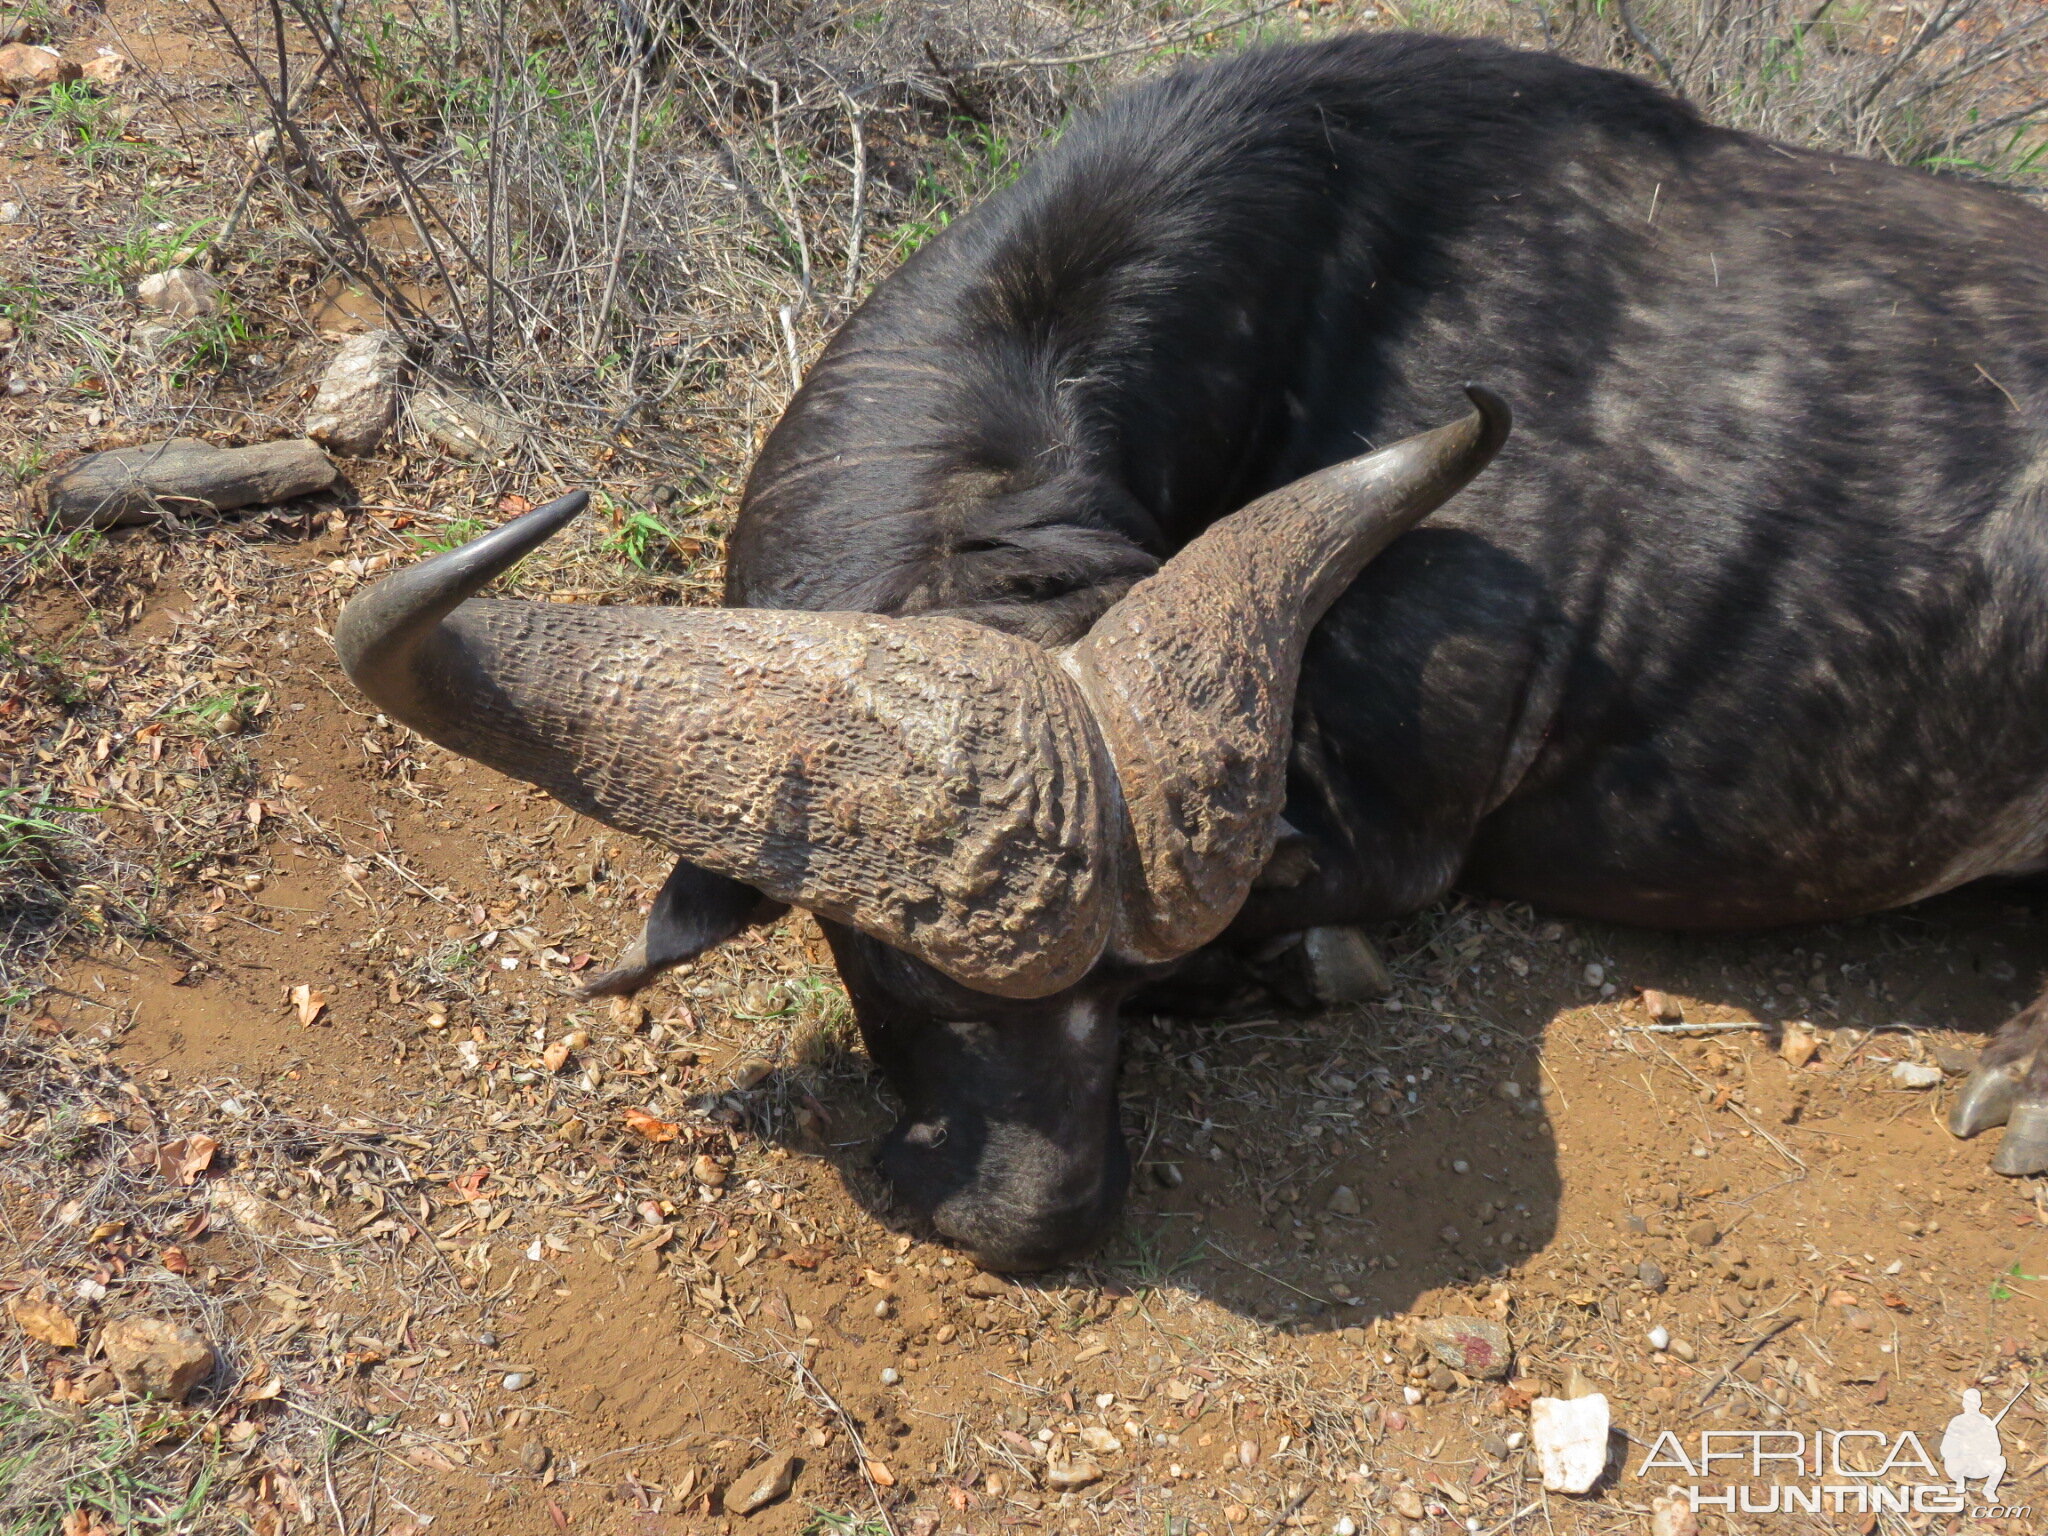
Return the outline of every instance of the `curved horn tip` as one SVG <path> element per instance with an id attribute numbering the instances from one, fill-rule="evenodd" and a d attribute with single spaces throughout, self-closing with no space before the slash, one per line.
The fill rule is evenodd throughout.
<path id="1" fill-rule="evenodd" d="M 332 638 L 348 676 L 380 706 L 406 719 L 398 702 L 408 691 L 401 680 L 410 653 L 444 616 L 548 539 L 588 505 L 590 492 L 579 489 L 523 514 L 462 545 L 388 575 L 353 596 L 338 615 Z"/>
<path id="2" fill-rule="evenodd" d="M 1513 414 L 1507 402 L 1497 393 L 1483 385 L 1467 382 L 1462 389 L 1481 419 L 1481 435 L 1476 448 L 1482 463 L 1491 459 L 1505 443 L 1512 430 Z"/>

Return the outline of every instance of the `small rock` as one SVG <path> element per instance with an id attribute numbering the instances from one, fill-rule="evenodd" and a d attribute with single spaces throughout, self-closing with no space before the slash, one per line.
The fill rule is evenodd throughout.
<path id="1" fill-rule="evenodd" d="M 1904 1235 L 1911 1237 L 1918 1237 L 1924 1234 L 1924 1225 L 1918 1220 L 1910 1217 L 1900 1219 L 1896 1224 L 1898 1230 Z"/>
<path id="2" fill-rule="evenodd" d="M 1395 1509 L 1403 1518 L 1411 1520 L 1421 1520 L 1424 1516 L 1424 1507 L 1420 1496 L 1413 1488 L 1404 1486 L 1395 1491 L 1392 1500 Z"/>
<path id="3" fill-rule="evenodd" d="M 1394 978 L 1370 940 L 1358 928 L 1346 926 L 1312 927 L 1301 936 L 1311 972 L 1311 986 L 1317 1002 L 1328 1008 L 1365 1002 L 1387 996 L 1394 990 Z"/>
<path id="4" fill-rule="evenodd" d="M 1663 1268 L 1653 1260 L 1644 1260 L 1638 1266 L 1638 1279 L 1645 1288 L 1653 1292 L 1661 1293 L 1667 1286 L 1668 1278 Z"/>
<path id="5" fill-rule="evenodd" d="M 137 300 L 147 308 L 180 319 L 205 318 L 216 314 L 221 310 L 220 287 L 211 275 L 197 268 L 182 266 L 143 277 L 137 284 Z"/>
<path id="6" fill-rule="evenodd" d="M 1933 1088 L 1941 1083 L 1944 1074 L 1939 1066 L 1927 1063 L 1901 1061 L 1894 1064 L 1890 1074 L 1891 1081 L 1899 1088 L 1909 1090 L 1923 1090 Z"/>
<path id="7" fill-rule="evenodd" d="M 1673 1488 L 1667 1496 L 1653 1496 L 1650 1501 L 1651 1513 L 1651 1536 L 1697 1536 L 1698 1522 L 1691 1508 L 1690 1499 L 1682 1489 Z"/>
<path id="8" fill-rule="evenodd" d="M 893 1367 L 884 1367 L 879 1374 L 879 1379 L 884 1386 L 897 1386 L 901 1381 L 901 1373 Z"/>
<path id="9" fill-rule="evenodd" d="M 1495 1090 L 1497 1095 L 1504 1100 L 1511 1101 L 1519 1101 L 1523 1095 L 1523 1089 L 1519 1082 L 1511 1080 L 1504 1080 L 1497 1084 Z"/>
<path id="10" fill-rule="evenodd" d="M 1717 1226 L 1711 1219 L 1701 1218 L 1688 1225 L 1685 1232 L 1686 1240 L 1697 1248 L 1709 1248 L 1719 1241 L 1721 1235 Z"/>
<path id="11" fill-rule="evenodd" d="M 1418 1335 L 1430 1352 L 1446 1365 L 1469 1376 L 1485 1379 L 1505 1379 L 1512 1362 L 1512 1346 L 1505 1328 L 1491 1320 L 1468 1316 L 1449 1316 L 1424 1321 L 1418 1328 Z"/>
<path id="12" fill-rule="evenodd" d="M 693 1162 L 692 1171 L 697 1182 L 709 1188 L 721 1188 L 728 1180 L 729 1172 L 710 1155 L 699 1153 Z"/>
<path id="13" fill-rule="evenodd" d="M 82 74 L 78 65 L 64 59 L 53 49 L 27 43 L 11 43 L 0 48 L 0 93 L 15 96 L 28 96 L 55 86 L 77 81 Z"/>
<path id="14" fill-rule="evenodd" d="M 1326 1202 L 1326 1209 L 1333 1214 L 1344 1216 L 1356 1216 L 1360 1214 L 1361 1206 L 1355 1193 L 1349 1186 L 1339 1185 L 1331 1193 Z"/>
<path id="15" fill-rule="evenodd" d="M 393 330 L 375 330 L 344 340 L 321 377 L 317 394 L 306 418 L 304 435 L 338 453 L 356 458 L 374 452 L 396 420 L 408 364 L 404 340 Z"/>
<path id="16" fill-rule="evenodd" d="M 1048 1488 L 1060 1491 L 1070 1491 L 1088 1486 L 1100 1480 L 1103 1475 L 1102 1470 L 1086 1458 L 1067 1462 L 1049 1464 L 1045 1474 L 1045 1483 Z"/>
<path id="17" fill-rule="evenodd" d="M 781 1451 L 744 1474 L 726 1492 L 722 1505 L 727 1513 L 746 1516 L 786 1496 L 793 1486 L 797 1465 L 794 1453 Z"/>
<path id="18" fill-rule="evenodd" d="M 1683 1010 L 1678 1001 L 1660 990 L 1646 989 L 1642 995 L 1642 1002 L 1646 1012 L 1655 1020 L 1660 1022 L 1675 1023 L 1683 1021 Z"/>
<path id="19" fill-rule="evenodd" d="M 1178 1164 L 1169 1162 L 1152 1164 L 1150 1172 L 1153 1180 L 1160 1188 L 1171 1190 L 1181 1187 L 1184 1183 L 1184 1176 Z"/>
<path id="20" fill-rule="evenodd" d="M 112 53 L 103 53 L 84 63 L 81 69 L 82 78 L 89 83 L 103 87 L 111 86 L 126 73 L 129 61 L 123 56 Z"/>
<path id="21" fill-rule="evenodd" d="M 774 1069 L 771 1063 L 757 1058 L 742 1062 L 733 1069 L 731 1081 L 734 1088 L 741 1091 L 750 1090 L 758 1086 L 772 1074 Z"/>
<path id="22" fill-rule="evenodd" d="M 1936 1064 L 1948 1075 L 1966 1075 L 1975 1069 L 1979 1061 L 1978 1053 L 1970 1049 L 1939 1043 L 1931 1043 L 1927 1045 L 1928 1053 Z"/>
<path id="23" fill-rule="evenodd" d="M 1582 1495 L 1598 1480 L 1606 1464 L 1610 1423 L 1609 1404 L 1604 1394 L 1594 1393 L 1582 1397 L 1567 1399 L 1540 1397 L 1531 1403 L 1531 1431 L 1545 1490 Z"/>
<path id="24" fill-rule="evenodd" d="M 1800 1021 L 1788 1021 L 1784 1027 L 1779 1047 L 1779 1056 L 1795 1069 L 1805 1066 L 1818 1053 L 1820 1042 L 1810 1026 Z"/>
<path id="25" fill-rule="evenodd" d="M 521 1465 L 531 1474 L 538 1476 L 546 1471 L 552 1459 L 550 1448 L 541 1440 L 535 1439 L 528 1442 L 521 1453 Z"/>
<path id="26" fill-rule="evenodd" d="M 505 1390 L 516 1391 L 525 1389 L 535 1381 L 537 1375 L 532 1371 L 516 1370 L 508 1372 L 503 1376 L 501 1384 Z"/>
<path id="27" fill-rule="evenodd" d="M 421 434 L 456 457 L 468 459 L 496 458 L 514 449 L 525 433 L 517 419 L 479 396 L 436 380 L 423 385 L 413 396 L 410 407 L 410 422 Z"/>
<path id="28" fill-rule="evenodd" d="M 1103 1455 L 1113 1455 L 1121 1452 L 1123 1448 L 1122 1442 L 1106 1428 L 1095 1426 L 1084 1426 L 1079 1432 L 1079 1438 L 1090 1451 Z"/>
<path id="29" fill-rule="evenodd" d="M 1359 1528 L 1355 1519 L 1347 1514 L 1339 1517 L 1333 1524 L 1332 1529 L 1333 1536 L 1356 1536 Z"/>
<path id="30" fill-rule="evenodd" d="M 215 1369 L 216 1358 L 212 1346 L 192 1327 L 146 1316 L 132 1315 L 109 1322 L 100 1334 L 100 1348 L 121 1387 L 132 1394 L 180 1402 Z"/>
<path id="31" fill-rule="evenodd" d="M 1597 962 L 1590 962 L 1584 967 L 1583 979 L 1586 984 L 1592 986 L 1600 986 L 1606 981 L 1606 971 L 1604 966 Z"/>
<path id="32" fill-rule="evenodd" d="M 1510 1448 L 1505 1438 L 1498 1434 L 1489 1432 L 1481 1437 L 1480 1446 L 1483 1453 L 1496 1462 L 1503 1461 L 1510 1453 Z"/>
<path id="33" fill-rule="evenodd" d="M 1674 1339 L 1671 1345 L 1671 1352 L 1680 1360 L 1687 1363 L 1693 1363 L 1697 1357 L 1696 1349 L 1689 1341 L 1682 1339 Z"/>
<path id="34" fill-rule="evenodd" d="M 1648 1331 L 1647 1339 L 1653 1351 L 1661 1353 L 1667 1351 L 1671 1345 L 1671 1336 L 1668 1329 L 1661 1325 L 1656 1325 Z"/>
<path id="35" fill-rule="evenodd" d="M 980 1299 L 993 1299 L 1009 1294 L 1009 1286 L 997 1275 L 983 1271 L 977 1271 L 964 1280 L 963 1289 L 968 1296 Z"/>

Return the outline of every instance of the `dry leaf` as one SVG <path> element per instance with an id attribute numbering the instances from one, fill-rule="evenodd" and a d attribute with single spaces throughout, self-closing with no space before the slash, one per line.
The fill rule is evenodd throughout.
<path id="1" fill-rule="evenodd" d="M 572 1052 L 586 1046 L 590 1040 L 586 1031 L 575 1030 L 547 1046 L 542 1053 L 543 1062 L 549 1072 L 559 1072 L 566 1064 Z"/>
<path id="2" fill-rule="evenodd" d="M 647 1140 L 656 1143 L 674 1142 L 682 1132 L 678 1124 L 661 1120 L 644 1109 L 629 1108 L 624 1111 L 627 1128 Z"/>
<path id="3" fill-rule="evenodd" d="M 180 1247 L 171 1246 L 164 1249 L 160 1257 L 160 1261 L 165 1269 L 176 1275 L 185 1276 L 191 1272 L 190 1260 Z"/>
<path id="4" fill-rule="evenodd" d="M 325 994 L 317 991 L 307 984 L 298 984 L 291 989 L 291 1000 L 296 1010 L 301 1025 L 311 1027 L 327 1008 L 328 1000 Z"/>
<path id="5" fill-rule="evenodd" d="M 464 1201 L 473 1202 L 486 1198 L 481 1192 L 481 1187 L 492 1171 L 488 1166 L 478 1166 L 450 1181 L 450 1188 Z"/>
<path id="6" fill-rule="evenodd" d="M 497 510 L 506 514 L 516 516 L 533 510 L 535 504 L 527 497 L 513 492 L 500 497 L 497 503 Z"/>
<path id="7" fill-rule="evenodd" d="M 57 1305 L 17 1295 L 10 1302 L 8 1309 L 19 1327 L 34 1339 L 57 1348 L 73 1348 L 78 1344 L 79 1334 L 76 1322 Z"/>
<path id="8" fill-rule="evenodd" d="M 154 1165 L 160 1176 L 176 1179 L 181 1185 L 192 1186 L 209 1169 L 221 1144 L 216 1139 L 201 1135 L 193 1135 L 156 1147 L 154 1155 Z M 150 1165 L 145 1158 L 142 1166 Z"/>

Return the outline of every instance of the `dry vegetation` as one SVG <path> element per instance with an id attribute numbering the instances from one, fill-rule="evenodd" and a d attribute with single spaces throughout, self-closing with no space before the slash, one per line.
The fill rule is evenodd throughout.
<path id="1" fill-rule="evenodd" d="M 1984 1320 L 2024 1301 L 2035 1257 L 1988 1246 L 2032 1208 L 1927 1140 L 1868 1214 L 1953 1196 L 1952 1238 L 1895 1272 L 1813 1230 L 1673 1272 L 1706 1374 L 1628 1363 L 1659 1293 L 1633 1280 L 1637 1236 L 1657 1242 L 1871 1153 L 1832 1117 L 1891 1124 L 1883 1072 L 1956 1043 L 1872 1026 L 1988 1023 L 2020 988 L 2030 950 L 2003 908 L 1685 951 L 1457 903 L 1389 934 L 1402 1005 L 1371 1017 L 1136 1033 L 1131 1077 L 1145 1170 L 1129 1235 L 1096 1269 L 1037 1287 L 975 1288 L 948 1256 L 888 1234 L 861 1211 L 860 1140 L 883 1116 L 820 948 L 795 920 L 695 967 L 638 1011 L 569 1008 L 562 976 L 618 948 L 662 872 L 652 859 L 393 730 L 338 689 L 321 631 L 359 582 L 566 483 L 595 486 L 604 512 L 516 577 L 527 591 L 589 601 L 711 602 L 739 478 L 806 361 L 869 285 L 1122 79 L 1247 43 L 1369 24 L 1486 32 L 1661 78 L 1733 125 L 2023 186 L 2048 179 L 2041 84 L 2048 11 L 2006 0 L 1181 4 L 394 0 L 389 4 L 25 0 L 0 28 L 133 61 L 120 80 L 22 99 L 0 125 L 0 861 L 0 1286 L 17 1312 L 0 1393 L 0 1533 L 336 1530 L 634 1530 L 714 1529 L 717 1494 L 761 1454 L 801 1432 L 815 1460 L 786 1519 L 840 1536 L 1013 1521 L 1090 1530 L 1466 1527 L 1640 1525 L 1635 1493 L 1570 1507 L 1529 1493 L 1511 1397 L 1424 1361 L 1408 1313 L 1450 1303 L 1512 1316 L 1525 1372 L 1555 1384 L 1580 1368 L 1641 1405 L 1691 1398 L 1784 1305 L 1808 1306 L 1814 1342 L 1709 1388 L 1737 1421 L 2020 1378 L 2028 1325 Z M 427 373 L 496 402 L 501 449 L 463 460 L 412 433 L 321 502 L 108 539 L 47 528 L 32 487 L 68 454 L 185 434 L 238 443 L 295 431 L 334 336 L 379 313 L 406 333 Z M 1568 1209 L 1540 1162 L 1542 1106 L 1623 1064 L 1650 1086 L 1650 1124 Z M 102 1320 L 133 1311 L 192 1321 L 222 1352 L 212 1383 L 187 1408 L 123 1401 L 90 1351 Z M 221 314 L 181 326 L 144 323 L 132 284 L 177 259 L 208 265 L 229 295 Z M 1645 1033 L 1629 987 L 1689 977 L 1690 1015 L 1755 1025 L 1716 1044 Z M 1451 1141 L 1521 1192 L 1480 1206 L 1462 1239 L 1440 1233 Z M 694 1421 L 621 1406 L 636 1352 L 682 1378 Z M 1045 1447 L 1128 1440 L 1090 1490 L 1047 1488 Z M 1839 1296 L 1860 1285 L 1879 1317 L 1925 1320 L 1915 1359 L 1857 1355 L 1877 1336 Z M 813 1324 L 874 1293 L 874 1343 L 820 1365 Z M 1332 1188 L 1358 1160 L 1425 1212 L 1346 1215 Z M 599 1326 L 620 1276 L 664 1298 L 661 1341 Z M 1820 1061 L 1789 1076 L 1757 1032 L 1792 1014 L 1823 1021 Z M 909 1357 L 943 1389 L 909 1407 L 872 1391 L 876 1364 Z M 1662 1167 L 1692 1154 L 1763 1159 L 1749 1184 Z"/>

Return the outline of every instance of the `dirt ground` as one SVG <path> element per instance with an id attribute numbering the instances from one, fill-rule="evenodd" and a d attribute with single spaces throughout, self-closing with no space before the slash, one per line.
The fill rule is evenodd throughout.
<path id="1" fill-rule="evenodd" d="M 996 1277 L 894 1225 L 864 1159 L 890 1116 L 814 926 L 792 915 L 617 1006 L 576 1003 L 574 977 L 625 948 L 666 868 L 661 857 L 385 723 L 346 684 L 325 637 L 341 600 L 462 518 L 496 519 L 542 485 L 419 451 L 353 467 L 347 494 L 209 527 L 137 530 L 49 551 L 11 588 L 0 656 L 0 752 L 93 821 L 52 855 L 86 896 L 61 922 L 17 892 L 8 919 L 63 928 L 35 975 L 6 989 L 0 1156 L 0 1286 L 11 1311 L 0 1413 L 0 1531 L 188 1530 L 933 1536 L 936 1531 L 1474 1533 L 1647 1529 L 1666 1490 L 1799 1481 L 1778 1468 L 1644 1466 L 1667 1431 L 1689 1457 L 1708 1432 L 1849 1432 L 1822 1483 L 1859 1486 L 1912 1431 L 1930 1459 L 1974 1386 L 2001 1420 L 2006 1485 L 1961 1513 L 1831 1508 L 1814 1515 L 1701 1510 L 1705 1529 L 2036 1533 L 2048 1511 L 2048 1391 L 2033 1390 L 2048 1310 L 2048 1185 L 1988 1173 L 1990 1142 L 1956 1143 L 1940 1124 L 1957 1073 L 2048 968 L 2043 892 L 2001 887 L 1827 928 L 1704 940 L 1565 921 L 1520 907 L 1459 899 L 1378 934 L 1398 986 L 1382 1004 L 1344 1014 L 1129 1023 L 1123 1114 L 1138 1168 L 1122 1235 L 1088 1266 L 1031 1279 Z M 312 268 L 234 276 L 298 316 L 239 344 L 271 353 L 212 396 L 211 432 L 289 417 L 332 336 L 362 325 Z M 65 49 L 124 48 L 219 138 L 232 68 L 198 12 L 116 4 Z M 0 226 L 1 271 L 47 261 L 60 218 L 114 220 L 123 182 L 22 137 L 0 147 L 0 193 L 38 216 Z M 656 577 L 588 539 L 524 581 L 556 596 L 701 601 L 714 589 L 718 521 L 673 519 L 677 563 Z M 125 1401 L 98 1354 L 105 1325 L 132 1312 L 188 1321 L 219 1353 L 210 1381 L 179 1409 Z M 1605 1393 L 1615 1428 L 1609 1470 L 1589 1496 L 1544 1493 L 1528 1441 L 1532 1398 Z M 123 437 L 104 394 L 16 353 L 3 430 L 59 454 Z M 1503 1372 L 1429 1352 L 1431 1322 L 1497 1322 L 1513 1349 Z M 794 1487 L 751 1516 L 728 1512 L 761 1463 L 790 1454 Z M 705 406 L 703 421 L 741 468 L 757 423 Z M 659 479 L 619 463 L 621 500 L 658 506 Z"/>

